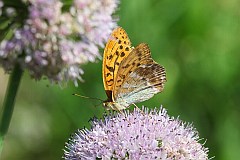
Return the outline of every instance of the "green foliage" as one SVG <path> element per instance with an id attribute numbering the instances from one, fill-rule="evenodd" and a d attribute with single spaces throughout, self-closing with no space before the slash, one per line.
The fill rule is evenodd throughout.
<path id="1" fill-rule="evenodd" d="M 180 119 L 188 122 L 192 122 L 199 132 L 201 137 L 207 140 L 205 146 L 210 148 L 210 157 L 214 156 L 219 160 L 233 160 L 238 159 L 240 147 L 240 110 L 239 105 L 240 85 L 239 81 L 240 77 L 239 71 L 240 65 L 239 61 L 240 57 L 240 43 L 239 2 L 235 0 L 226 1 L 222 0 L 218 1 L 184 1 L 176 0 L 172 1 L 164 0 L 151 0 L 146 1 L 140 0 L 122 0 L 117 15 L 120 19 L 119 23 L 127 32 L 134 46 L 142 42 L 149 43 L 152 53 L 154 59 L 165 67 L 167 71 L 167 81 L 164 92 L 155 96 L 151 99 L 138 105 L 144 104 L 149 107 L 159 107 L 161 104 L 168 109 L 169 114 L 176 117 L 180 114 Z M 72 92 L 87 96 L 106 99 L 102 83 L 101 60 L 97 63 L 90 63 L 84 66 L 84 83 L 79 83 L 79 87 L 75 88 L 71 83 L 61 89 L 56 85 L 49 85 L 48 81 L 33 82 L 26 73 L 23 80 L 18 95 L 9 133 L 5 141 L 5 145 L 3 151 L 3 159 L 40 159 L 60 159 L 63 153 L 64 144 L 76 129 L 85 127 L 89 128 L 88 120 L 95 116 L 100 117 L 104 111 L 102 106 L 95 107 L 99 102 L 72 96 Z"/>

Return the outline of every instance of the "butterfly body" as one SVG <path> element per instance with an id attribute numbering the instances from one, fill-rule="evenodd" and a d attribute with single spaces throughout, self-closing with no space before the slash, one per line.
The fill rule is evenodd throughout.
<path id="1" fill-rule="evenodd" d="M 115 110 L 120 111 L 125 109 L 129 106 L 124 106 L 122 103 L 109 101 L 105 101 L 103 104 L 104 108 L 106 108 L 108 110 Z"/>
<path id="2" fill-rule="evenodd" d="M 108 41 L 104 51 L 103 64 L 103 80 L 104 86 L 108 99 L 102 104 L 106 109 L 121 110 L 128 108 L 132 104 L 144 101 L 149 99 L 163 90 L 166 79 L 165 69 L 151 58 L 150 50 L 147 44 L 143 43 L 139 44 L 136 48 L 133 48 L 129 39 L 125 31 L 120 27 L 118 27 L 113 31 L 109 40 Z"/>

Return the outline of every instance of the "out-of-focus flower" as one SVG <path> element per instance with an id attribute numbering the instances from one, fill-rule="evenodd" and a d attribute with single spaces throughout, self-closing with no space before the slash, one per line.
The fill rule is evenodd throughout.
<path id="1" fill-rule="evenodd" d="M 118 0 L 74 0 L 72 4 L 67 11 L 63 11 L 64 4 L 59 0 L 25 0 L 23 3 L 27 6 L 28 12 L 28 17 L 21 28 L 16 29 L 11 39 L 2 41 L 0 45 L 0 63 L 7 72 L 12 70 L 16 63 L 19 63 L 23 69 L 28 69 L 31 76 L 38 80 L 44 76 L 48 77 L 51 81 L 60 82 L 71 80 L 77 85 L 77 80 L 81 80 L 81 76 L 83 72 L 80 65 L 90 62 L 94 62 L 97 58 L 101 58 L 98 47 L 103 47 L 112 29 L 116 27 L 116 20 L 112 19 L 112 15 L 116 9 L 118 4 Z"/>
<path id="2" fill-rule="evenodd" d="M 99 158 L 104 159 L 130 159 L 134 160 L 143 159 L 189 160 L 204 160 L 208 159 L 208 149 L 204 147 L 199 141 L 199 137 L 197 131 L 192 126 L 172 117 L 168 116 L 166 111 L 164 108 L 151 110 L 143 107 L 143 112 L 136 108 L 132 113 L 128 111 L 124 111 L 124 114 L 120 113 L 115 115 L 105 116 L 103 120 L 94 119 L 92 122 L 92 129 L 90 130 L 86 129 L 78 130 L 70 139 L 68 143 L 66 143 L 64 157 L 66 160 L 95 159 Z"/>
<path id="3" fill-rule="evenodd" d="M 3 4 L 2 0 L 0 0 L 0 17 L 2 14 L 2 10 Z"/>

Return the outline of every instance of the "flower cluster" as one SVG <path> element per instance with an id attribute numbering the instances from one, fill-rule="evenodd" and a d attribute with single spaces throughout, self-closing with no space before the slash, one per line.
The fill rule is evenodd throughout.
<path id="1" fill-rule="evenodd" d="M 7 72 L 12 70 L 15 64 L 19 63 L 23 69 L 28 69 L 32 77 L 39 80 L 43 76 L 48 77 L 51 81 L 60 82 L 71 80 L 77 85 L 77 80 L 81 80 L 81 76 L 84 72 L 80 67 L 80 65 L 90 62 L 94 62 L 96 59 L 101 57 L 98 48 L 103 46 L 112 30 L 112 29 L 116 27 L 116 22 L 112 17 L 112 15 L 116 9 L 118 4 L 118 0 L 74 0 L 72 5 L 64 12 L 64 4 L 59 0 L 25 0 L 24 3 L 27 7 L 28 11 L 28 15 L 22 27 L 15 30 L 13 36 L 8 40 L 3 40 L 0 45 L 0 63 Z"/>
<path id="2" fill-rule="evenodd" d="M 143 111 L 136 109 L 131 113 L 128 111 L 114 115 L 105 116 L 104 120 L 98 120 L 96 119 L 92 121 L 92 129 L 90 130 L 86 129 L 78 130 L 70 139 L 68 143 L 66 143 L 66 148 L 64 153 L 64 157 L 66 160 L 95 159 L 99 158 L 102 159 L 130 159 L 134 160 L 141 159 L 155 159 L 178 160 L 194 159 L 199 160 L 204 160 L 208 159 L 208 149 L 203 147 L 199 140 L 198 134 L 192 126 L 181 121 L 168 116 L 166 111 L 164 108 L 151 110 L 143 107 Z"/>

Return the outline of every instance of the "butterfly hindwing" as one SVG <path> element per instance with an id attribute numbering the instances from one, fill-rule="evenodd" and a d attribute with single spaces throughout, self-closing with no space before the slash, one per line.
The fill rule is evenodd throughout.
<path id="1" fill-rule="evenodd" d="M 114 100 L 126 105 L 130 105 L 130 104 L 144 101 L 151 98 L 153 95 L 162 91 L 164 87 L 164 83 L 166 82 L 166 76 L 165 69 L 160 65 L 153 61 L 148 45 L 144 43 L 142 43 L 132 50 L 128 57 L 123 60 L 119 68 L 114 86 L 113 94 Z"/>
<path id="2" fill-rule="evenodd" d="M 148 45 L 144 43 L 142 43 L 132 50 L 132 51 L 121 63 L 119 67 L 119 68 L 114 86 L 114 94 L 116 93 L 119 87 L 121 87 L 121 85 L 126 79 L 126 77 L 138 67 L 142 64 L 154 63 L 153 62 Z"/>

